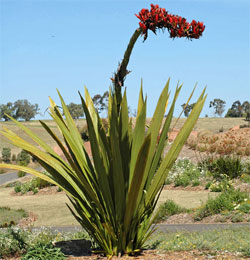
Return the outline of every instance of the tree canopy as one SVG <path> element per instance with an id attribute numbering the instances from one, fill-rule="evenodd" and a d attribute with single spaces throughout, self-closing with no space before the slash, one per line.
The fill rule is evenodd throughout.
<path id="1" fill-rule="evenodd" d="M 67 106 L 71 115 L 73 119 L 78 119 L 82 117 L 84 117 L 84 113 L 83 108 L 81 104 L 76 104 L 71 102 L 68 106 L 67 104 Z"/>
<path id="2" fill-rule="evenodd" d="M 225 117 L 244 117 L 249 118 L 250 116 L 250 102 L 246 101 L 245 101 L 241 104 L 242 103 L 238 100 L 232 104 L 231 108 L 229 108 Z"/>
<path id="3" fill-rule="evenodd" d="M 221 117 L 223 113 L 225 110 L 225 106 L 226 102 L 225 101 L 218 98 L 216 100 L 215 98 L 212 102 L 211 100 L 209 106 L 211 108 L 213 107 L 215 111 L 214 110 L 215 115 L 217 115 Z"/>
<path id="4" fill-rule="evenodd" d="M 101 112 L 108 109 L 108 105 L 109 93 L 107 90 L 103 95 L 97 94 L 93 97 L 93 100 L 92 98 L 95 107 L 98 112 L 98 113 L 102 113 Z"/>
<path id="5" fill-rule="evenodd" d="M 184 104 L 186 103 L 182 104 L 181 106 L 183 109 L 185 117 L 188 117 L 190 113 L 194 107 L 196 103 L 190 104 Z"/>
<path id="6" fill-rule="evenodd" d="M 1 104 L 0 107 L 0 119 L 5 119 L 3 120 L 8 121 L 9 119 L 7 115 L 6 117 L 6 114 L 9 115 L 18 120 L 20 119 L 22 120 L 29 121 L 37 115 L 39 110 L 38 104 L 31 104 L 28 100 L 24 99 L 25 100 L 18 100 L 13 103 L 11 102 L 6 103 L 8 104 Z"/>

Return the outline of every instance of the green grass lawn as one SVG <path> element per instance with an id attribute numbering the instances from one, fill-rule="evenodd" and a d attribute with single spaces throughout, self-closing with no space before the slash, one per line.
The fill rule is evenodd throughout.
<path id="1" fill-rule="evenodd" d="M 243 228 L 239 228 L 221 229 L 208 231 L 196 232 L 188 232 L 166 233 L 158 233 L 153 236 L 147 243 L 149 248 L 153 248 L 162 250 L 173 251 L 182 251 L 198 249 L 198 250 L 213 251 L 216 256 L 216 251 L 242 252 L 243 255 L 250 257 L 250 227 L 245 227 Z"/>

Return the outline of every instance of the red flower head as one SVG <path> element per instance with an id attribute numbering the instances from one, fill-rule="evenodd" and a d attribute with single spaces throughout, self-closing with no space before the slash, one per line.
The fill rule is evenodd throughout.
<path id="1" fill-rule="evenodd" d="M 194 20 L 190 23 L 187 22 L 186 19 L 179 16 L 170 14 L 163 8 L 159 8 L 159 6 L 151 4 L 151 10 L 146 9 L 142 9 L 136 17 L 140 20 L 139 24 L 142 31 L 142 35 L 144 35 L 144 40 L 148 39 L 147 38 L 148 30 L 152 30 L 155 34 L 157 29 L 163 29 L 161 30 L 168 29 L 171 38 L 180 37 L 185 37 L 189 39 L 198 39 L 202 34 L 205 28 L 204 24 L 201 22 L 197 22 Z"/>

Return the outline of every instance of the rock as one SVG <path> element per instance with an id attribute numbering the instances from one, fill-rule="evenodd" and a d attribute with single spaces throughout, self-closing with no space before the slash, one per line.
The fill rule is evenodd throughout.
<path id="1" fill-rule="evenodd" d="M 55 245 L 55 247 L 60 248 L 62 252 L 66 255 L 79 256 L 85 256 L 90 254 L 91 248 L 91 241 L 82 239 L 80 240 L 73 240 L 56 242 Z"/>

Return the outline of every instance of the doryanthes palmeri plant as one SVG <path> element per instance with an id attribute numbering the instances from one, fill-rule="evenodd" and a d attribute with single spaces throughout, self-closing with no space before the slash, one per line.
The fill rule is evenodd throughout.
<path id="1" fill-rule="evenodd" d="M 177 16 L 170 15 L 163 9 L 151 4 L 151 11 L 143 8 L 137 17 L 141 20 L 140 25 L 131 38 L 123 59 L 112 79 L 113 85 L 109 93 L 108 117 L 109 127 L 108 134 L 104 130 L 101 119 L 86 88 L 85 89 L 85 99 L 80 95 L 88 127 L 91 149 L 93 158 L 91 159 L 85 149 L 85 145 L 62 97 L 58 91 L 63 112 L 60 111 L 54 101 L 50 98 L 50 114 L 63 136 L 63 141 L 45 122 L 40 121 L 42 126 L 61 149 L 64 159 L 57 154 L 52 148 L 37 135 L 19 122 L 11 118 L 37 145 L 33 145 L 3 126 L 1 133 L 10 140 L 12 144 L 30 153 L 40 164 L 48 175 L 28 167 L 6 164 L 0 164 L 0 167 L 20 170 L 34 175 L 57 185 L 65 191 L 73 207 L 68 206 L 75 218 L 94 240 L 99 248 L 98 252 L 102 252 L 109 258 L 114 255 L 133 254 L 140 252 L 145 241 L 155 230 L 153 223 L 156 205 L 166 177 L 199 117 L 206 98 L 203 91 L 168 152 L 164 157 L 163 152 L 173 116 L 175 104 L 182 86 L 177 87 L 165 120 L 164 116 L 170 98 L 168 81 L 161 94 L 151 121 L 146 127 L 146 110 L 147 100 L 143 95 L 142 85 L 140 90 L 136 121 L 133 128 L 128 113 L 126 90 L 122 91 L 124 80 L 128 72 L 126 68 L 128 64 L 130 55 L 137 38 L 142 34 L 146 40 L 148 29 L 154 30 L 167 28 L 170 33 L 170 37 L 178 37 L 199 38 L 204 29 L 203 24 L 194 21 L 189 25 L 185 19 Z"/>

